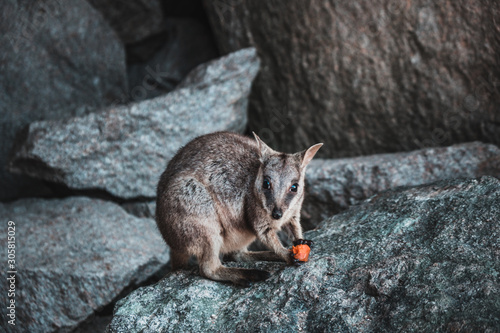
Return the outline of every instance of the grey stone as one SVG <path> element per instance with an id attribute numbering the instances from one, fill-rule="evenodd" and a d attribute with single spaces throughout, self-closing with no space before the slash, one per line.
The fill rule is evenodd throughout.
<path id="1" fill-rule="evenodd" d="M 161 30 L 163 18 L 163 12 L 160 0 L 135 0 L 131 1 L 115 0 L 88 0 L 88 2 L 102 14 L 124 43 L 133 43 L 141 40 Z"/>
<path id="2" fill-rule="evenodd" d="M 429 148 L 406 153 L 383 154 L 353 158 L 337 159 L 314 159 L 310 164 L 306 172 L 306 194 L 303 206 L 302 224 L 305 229 L 313 229 L 322 220 L 354 205 L 371 196 L 382 191 L 400 186 L 414 186 L 451 178 L 473 178 L 488 175 L 500 177 L 500 149 L 494 145 L 477 142 L 473 142 L 438 148 Z"/>
<path id="3" fill-rule="evenodd" d="M 125 106 L 116 106 L 97 113 L 64 121 L 45 121 L 32 123 L 27 134 L 12 160 L 11 170 L 21 172 L 46 180 L 63 183 L 74 189 L 100 189 L 122 198 L 155 197 L 157 182 L 167 163 L 181 146 L 198 136 L 211 132 L 225 130 L 240 132 L 245 131 L 247 120 L 247 99 L 252 81 L 258 72 L 259 64 L 255 49 L 248 48 L 200 66 L 192 71 L 178 89 L 166 95 Z"/>
<path id="4" fill-rule="evenodd" d="M 152 219 L 140 219 L 128 214 L 116 204 L 100 200 L 81 197 L 73 197 L 59 200 L 24 199 L 8 204 L 0 204 L 0 215 L 6 220 L 15 221 L 15 266 L 12 270 L 16 270 L 15 300 L 16 308 L 16 326 L 11 326 L 4 319 L 0 323 L 0 327 L 10 332 L 48 332 L 69 330 L 115 299 L 129 286 L 140 284 L 165 266 L 169 259 L 169 252 Z M 1 293 L 0 304 L 3 310 L 9 301 L 7 297 L 6 283 L 1 283 L 0 288 Z M 2 239 L 2 248 L 7 249 L 7 237 Z"/>
<path id="5" fill-rule="evenodd" d="M 423 186 L 384 192 L 365 202 L 327 220 L 316 230 L 305 233 L 304 237 L 315 242 L 310 261 L 299 267 L 286 267 L 278 263 L 258 263 L 253 265 L 273 271 L 271 278 L 246 289 L 201 278 L 197 272 L 182 271 L 171 273 L 155 285 L 138 289 L 117 303 L 112 321 L 106 332 L 359 332 L 440 332 L 461 331 L 496 332 L 500 318 L 500 222 L 500 181 L 492 176 L 478 179 L 449 180 Z"/>
<path id="6" fill-rule="evenodd" d="M 75 329 L 70 332 L 74 333 L 98 333 L 105 332 L 106 328 L 110 324 L 112 320 L 112 315 L 107 315 L 109 316 L 96 316 L 92 317 L 88 320 L 80 325 Z"/>
<path id="7" fill-rule="evenodd" d="M 155 218 L 156 201 L 149 201 L 139 202 L 134 201 L 130 202 L 121 203 L 121 207 L 130 214 L 140 218 Z"/>
<path id="8" fill-rule="evenodd" d="M 153 56 L 144 61 L 131 65 L 128 70 L 128 75 L 131 99 L 136 101 L 153 98 L 171 91 L 186 77 L 189 72 L 199 65 L 217 57 L 218 53 L 213 39 L 209 27 L 194 19 L 168 19 L 164 24 L 165 32 L 159 35 L 163 42 L 161 48 L 155 52 Z M 146 90 L 140 88 L 146 84 L 155 88 Z M 162 74 L 152 76 L 152 72 Z"/>
<path id="9" fill-rule="evenodd" d="M 256 47 L 262 60 L 262 70 L 254 85 L 249 104 L 249 128 L 278 150 L 291 152 L 297 147 L 306 147 L 317 142 L 326 143 L 319 152 L 320 157 L 346 157 L 411 150 L 434 146 L 445 146 L 460 142 L 481 141 L 500 145 L 500 65 L 498 61 L 500 51 L 499 28 L 500 2 L 492 0 L 475 1 L 457 0 L 438 7 L 430 0 L 401 1 L 387 0 L 377 2 L 362 0 L 349 1 L 325 0 L 300 1 L 204 0 L 220 51 L 224 53 L 250 46 Z"/>
<path id="10" fill-rule="evenodd" d="M 6 171 L 6 166 L 16 133 L 31 122 L 48 119 L 57 119 L 84 114 L 110 104 L 122 98 L 127 93 L 125 54 L 123 46 L 115 34 L 99 13 L 84 0 L 75 0 L 70 3 L 58 0 L 34 1 L 15 1 L 2 1 L 0 15 L 0 114 L 0 199 L 13 199 L 19 197 L 49 194 L 50 191 L 27 177 L 12 175 Z"/>

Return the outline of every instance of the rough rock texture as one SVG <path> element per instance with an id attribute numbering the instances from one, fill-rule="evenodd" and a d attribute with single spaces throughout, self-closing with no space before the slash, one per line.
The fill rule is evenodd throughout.
<path id="1" fill-rule="evenodd" d="M 92 318 L 87 322 L 85 322 L 77 327 L 77 328 L 71 331 L 71 333 L 100 333 L 105 332 L 106 328 L 110 324 L 112 320 L 112 316 L 96 316 Z"/>
<path id="2" fill-rule="evenodd" d="M 168 161 L 179 148 L 197 136 L 215 131 L 226 130 L 241 132 L 245 129 L 247 121 L 246 111 L 250 86 L 259 69 L 259 61 L 254 48 L 249 48 L 197 67 L 188 76 L 175 91 L 163 96 L 126 106 L 113 107 L 102 112 L 71 119 L 67 121 L 45 121 L 32 123 L 22 145 L 13 158 L 11 169 L 15 171 L 21 171 L 29 175 L 50 181 L 61 182 L 74 189 L 102 189 L 120 198 L 155 197 L 157 182 Z"/>
<path id="3" fill-rule="evenodd" d="M 74 327 L 91 315 L 95 311 L 111 302 L 129 285 L 143 282 L 163 267 L 169 259 L 168 251 L 152 219 L 140 219 L 128 214 L 116 204 L 99 200 L 80 197 L 73 197 L 61 200 L 43 200 L 27 199 L 8 204 L 0 204 L 0 215 L 6 220 L 15 221 L 16 253 L 16 326 L 12 327 L 4 320 L 0 321 L 0 330 L 5 329 L 9 332 L 50 332 Z M 0 286 L 0 305 L 4 310 L 8 301 L 6 288 L 7 284 L 3 282 Z M 7 249 L 7 237 L 2 239 L 2 248 Z"/>
<path id="4" fill-rule="evenodd" d="M 500 181 L 492 177 L 484 177 L 480 179 L 444 181 L 430 185 L 385 192 L 324 222 L 318 230 L 307 232 L 304 237 L 314 240 L 316 245 L 310 262 L 300 267 L 285 267 L 278 263 L 261 263 L 256 265 L 274 271 L 270 279 L 246 289 L 204 279 L 192 272 L 171 273 L 156 285 L 138 289 L 117 304 L 108 332 L 374 332 L 461 332 L 468 331 L 492 332 L 497 331 L 500 318 L 500 222 Z"/>
<path id="5" fill-rule="evenodd" d="M 25 195 L 35 195 L 40 194 L 37 184 L 25 177 L 13 176 L 5 170 L 9 152 L 12 147 L 16 132 L 33 121 L 47 119 L 59 119 L 84 113 L 113 103 L 127 92 L 127 87 L 124 49 L 116 35 L 98 12 L 85 1 L 79 0 L 68 2 L 53 0 L 44 1 L 2 1 L 0 15 L 0 199 L 10 199 Z"/>
<path id="6" fill-rule="evenodd" d="M 306 194 L 303 207 L 302 224 L 305 229 L 312 229 L 321 221 L 379 192 L 400 186 L 414 186 L 451 178 L 473 178 L 488 175 L 500 177 L 500 149 L 493 145 L 476 142 L 440 148 L 429 148 L 406 153 L 385 154 L 343 159 L 318 159 L 311 162 L 306 172 Z"/>
<path id="7" fill-rule="evenodd" d="M 428 0 L 401 1 L 387 0 L 326 1 L 322 0 L 304 1 L 256 1 L 250 0 L 216 1 L 205 0 L 215 35 L 222 53 L 249 46 L 256 46 L 262 61 L 262 70 L 255 83 L 250 99 L 249 126 L 262 138 L 282 151 L 293 151 L 298 146 L 305 146 L 318 142 L 326 143 L 319 153 L 322 157 L 341 157 L 410 150 L 432 146 L 443 146 L 460 142 L 479 141 L 500 144 L 500 37 L 500 2 L 492 0 L 469 1 L 459 0 L 439 4 Z"/>
<path id="8" fill-rule="evenodd" d="M 101 12 L 106 19 L 119 36 L 124 43 L 133 43 L 145 38 L 161 30 L 163 15 L 161 0 L 135 0 L 131 1 L 115 0 L 88 0 L 88 2 L 100 12 Z"/>
<path id="9" fill-rule="evenodd" d="M 210 60 L 216 58 L 218 54 L 215 43 L 211 35 L 210 28 L 206 26 L 194 19 L 170 19 L 165 22 L 164 26 L 165 32 L 160 35 L 163 37 L 163 45 L 151 58 L 146 61 L 134 64 L 130 66 L 128 72 L 129 78 L 130 96 L 135 101 L 152 98 L 171 91 L 186 77 L 189 72 L 197 66 Z M 145 86 L 155 88 L 149 89 L 144 89 Z M 157 73 L 157 75 L 150 75 L 153 73 Z"/>
<path id="10" fill-rule="evenodd" d="M 133 202 L 128 202 L 121 204 L 121 207 L 130 214 L 131 214 L 137 217 L 144 218 L 155 218 L 156 202 L 157 201 L 149 201 L 139 202 L 131 201 Z"/>

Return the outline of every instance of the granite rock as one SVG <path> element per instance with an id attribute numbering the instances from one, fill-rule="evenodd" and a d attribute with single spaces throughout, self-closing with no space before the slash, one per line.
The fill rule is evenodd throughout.
<path id="1" fill-rule="evenodd" d="M 108 108 L 100 112 L 63 121 L 44 121 L 31 123 L 12 160 L 11 170 L 49 181 L 62 183 L 73 189 L 96 189 L 106 191 L 114 196 L 122 198 L 155 198 L 156 186 L 160 175 L 177 150 L 195 137 L 212 132 L 225 130 L 243 133 L 247 122 L 247 99 L 252 82 L 259 69 L 259 61 L 254 48 L 248 48 L 199 66 L 191 72 L 175 91 L 153 99 L 127 105 Z"/>
<path id="2" fill-rule="evenodd" d="M 302 224 L 305 229 L 312 229 L 324 219 L 346 209 L 351 205 L 354 205 L 369 197 L 385 190 L 401 186 L 414 186 L 451 178 L 473 178 L 488 175 L 500 178 L 500 149 L 494 145 L 477 142 L 473 142 L 445 147 L 423 149 L 405 153 L 383 154 L 352 158 L 336 159 L 315 159 L 310 163 L 306 172 L 306 194 L 303 206 Z"/>
<path id="3" fill-rule="evenodd" d="M 69 2 L 55 0 L 35 1 L 16 1 L 2 1 L 0 16 L 0 115 L 0 200 L 11 199 L 26 196 L 50 194 L 49 188 L 44 189 L 41 183 L 23 176 L 12 175 L 6 171 L 10 151 L 14 143 L 16 133 L 31 122 L 41 120 L 58 119 L 84 114 L 111 104 L 123 97 L 127 91 L 125 52 L 122 44 L 116 35 L 98 12 L 84 0 L 76 0 Z"/>
<path id="4" fill-rule="evenodd" d="M 449 145 L 462 142 L 481 141 L 500 145 L 500 65 L 499 61 L 500 47 L 499 30 L 500 2 L 493 0 L 470 1 L 458 0 L 439 5 L 429 0 L 398 1 L 390 0 L 358 0 L 352 1 L 322 0 L 302 1 L 204 0 L 219 48 L 222 54 L 244 47 L 255 46 L 262 60 L 262 70 L 254 85 L 249 104 L 249 127 L 279 151 L 293 151 L 296 146 L 307 146 L 317 142 L 325 142 L 324 147 L 318 152 L 320 157 L 344 157 L 412 150 L 428 147 Z"/>
<path id="5" fill-rule="evenodd" d="M 162 5 L 160 0 L 135 0 L 131 1 L 115 0 L 88 0 L 89 3 L 100 12 L 125 44 L 137 42 L 161 30 L 163 19 Z"/>
<path id="6" fill-rule="evenodd" d="M 128 213 L 140 218 L 155 218 L 156 201 L 133 201 L 129 202 L 121 203 L 121 207 Z"/>
<path id="7" fill-rule="evenodd" d="M 127 213 L 115 203 L 81 197 L 72 197 L 64 199 L 44 200 L 40 199 L 26 199 L 7 204 L 0 204 L 0 216 L 15 223 L 15 265 L 9 270 L 15 270 L 15 297 L 7 298 L 6 282 L 0 285 L 2 295 L 0 304 L 4 310 L 10 299 L 16 299 L 16 326 L 11 326 L 4 319 L 0 323 L 0 330 L 4 329 L 9 332 L 42 332 L 69 331 L 94 313 L 114 300 L 126 289 L 144 282 L 158 271 L 164 268 L 169 259 L 169 252 L 157 229 L 154 219 L 137 218 Z M 2 237 L 2 248 L 7 250 L 7 237 Z"/>
<path id="8" fill-rule="evenodd" d="M 148 58 L 130 65 L 128 69 L 128 76 L 130 91 L 130 98 L 135 101 L 153 98 L 171 91 L 186 77 L 189 72 L 199 65 L 217 57 L 218 53 L 208 25 L 203 24 L 195 19 L 185 18 L 181 19 L 167 19 L 162 26 L 164 31 L 154 38 L 153 42 L 162 41 L 161 46 Z M 148 49 L 148 42 L 143 42 L 127 48 L 129 54 L 135 51 L 140 54 L 143 48 Z M 160 74 L 152 76 L 152 72 Z M 152 89 L 144 89 L 145 85 Z"/>
<path id="9" fill-rule="evenodd" d="M 448 180 L 417 187 L 386 191 L 342 213 L 324 221 L 318 229 L 305 233 L 304 237 L 315 242 L 310 261 L 299 267 L 286 267 L 279 263 L 257 263 L 253 265 L 273 272 L 267 281 L 255 284 L 247 289 L 201 278 L 197 272 L 181 271 L 171 273 L 155 285 L 138 289 L 117 303 L 113 319 L 106 332 L 279 332 L 434 332 L 467 331 L 496 332 L 500 318 L 500 222 L 500 181 L 492 176 L 476 179 Z"/>

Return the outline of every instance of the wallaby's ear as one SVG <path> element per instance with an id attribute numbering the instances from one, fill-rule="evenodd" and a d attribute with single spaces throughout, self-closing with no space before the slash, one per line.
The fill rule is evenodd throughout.
<path id="1" fill-rule="evenodd" d="M 298 154 L 300 154 L 302 158 L 301 168 L 302 167 L 303 168 L 307 166 L 313 158 L 317 152 L 321 147 L 323 144 L 324 143 L 319 143 L 312 146 L 306 150 Z"/>
<path id="2" fill-rule="evenodd" d="M 256 133 L 252 131 L 253 134 L 257 142 L 259 149 L 261 158 L 266 156 L 275 151 L 268 146 L 260 139 Z"/>

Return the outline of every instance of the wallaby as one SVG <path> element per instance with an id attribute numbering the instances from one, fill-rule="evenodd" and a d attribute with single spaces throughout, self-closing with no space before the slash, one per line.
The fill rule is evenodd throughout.
<path id="1" fill-rule="evenodd" d="M 180 149 L 170 162 L 160 178 L 157 190 L 156 221 L 161 234 L 171 249 L 171 261 L 173 270 L 185 267 L 193 254 L 197 258 L 201 275 L 213 280 L 227 281 L 246 286 L 255 281 L 265 280 L 270 276 L 269 272 L 256 269 L 230 268 L 222 265 L 220 255 L 230 255 L 237 260 L 251 261 L 260 260 L 281 260 L 293 265 L 296 261 L 279 240 L 277 233 L 283 227 L 300 243 L 304 243 L 300 221 L 300 212 L 304 196 L 304 179 L 306 167 L 323 143 L 317 144 L 302 152 L 291 154 L 277 152 L 268 147 L 254 132 L 255 140 L 239 134 L 227 132 L 217 132 L 196 138 Z M 257 238 L 272 251 L 247 251 L 247 246 Z"/>

